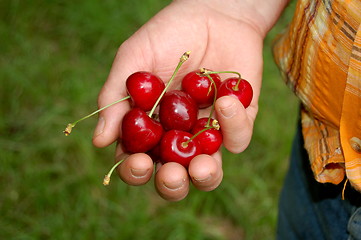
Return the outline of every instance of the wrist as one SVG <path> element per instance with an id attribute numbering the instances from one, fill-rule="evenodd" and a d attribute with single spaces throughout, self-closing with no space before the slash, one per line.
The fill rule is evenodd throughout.
<path id="1" fill-rule="evenodd" d="M 289 0 L 270 0 L 266 1 L 262 0 L 174 0 L 174 2 L 185 2 L 198 9 L 200 6 L 205 9 L 210 9 L 224 15 L 245 23 L 249 25 L 253 28 L 264 38 L 274 25 L 277 21 L 283 10 L 288 4 Z"/>

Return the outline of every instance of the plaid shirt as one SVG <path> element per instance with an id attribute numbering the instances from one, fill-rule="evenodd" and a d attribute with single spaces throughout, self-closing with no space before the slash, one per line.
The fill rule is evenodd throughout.
<path id="1" fill-rule="evenodd" d="M 305 147 L 309 154 L 311 167 L 316 180 L 323 183 L 329 182 L 337 185 L 346 178 L 356 190 L 361 191 L 361 25 L 361 0 L 325 0 L 321 1 L 313 0 L 298 0 L 294 18 L 285 32 L 277 38 L 274 47 L 274 54 L 276 62 L 279 67 L 287 85 L 292 89 L 299 98 L 302 104 L 301 117 L 303 135 L 305 140 Z"/>

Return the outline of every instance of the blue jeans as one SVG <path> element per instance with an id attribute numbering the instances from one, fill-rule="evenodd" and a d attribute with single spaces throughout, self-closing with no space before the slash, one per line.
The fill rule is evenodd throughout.
<path id="1" fill-rule="evenodd" d="M 303 146 L 303 139 L 300 126 L 298 126 L 298 130 L 293 143 L 290 165 L 280 197 L 277 232 L 277 239 L 282 240 L 321 240 L 325 239 L 330 240 L 361 240 L 361 194 L 353 189 L 348 185 L 345 191 L 345 200 L 342 200 L 341 195 L 344 184 L 344 181 L 338 185 L 328 184 L 322 184 L 315 181 L 310 167 L 307 153 Z"/>

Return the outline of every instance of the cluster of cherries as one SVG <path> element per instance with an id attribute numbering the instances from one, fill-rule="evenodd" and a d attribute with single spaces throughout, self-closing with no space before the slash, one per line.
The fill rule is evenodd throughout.
<path id="1" fill-rule="evenodd" d="M 124 116 L 121 128 L 121 140 L 125 153 L 147 153 L 154 161 L 169 162 L 176 162 L 187 168 L 190 162 L 198 154 L 214 154 L 220 147 L 223 140 L 218 121 L 212 117 L 214 110 L 214 104 L 217 98 L 228 95 L 235 96 L 241 101 L 245 108 L 249 106 L 253 96 L 253 89 L 247 80 L 241 78 L 240 73 L 228 71 L 215 72 L 204 68 L 190 72 L 182 79 L 181 90 L 167 90 L 180 67 L 189 57 L 190 52 L 186 52 L 182 56 L 171 78 L 166 85 L 158 76 L 149 72 L 141 71 L 131 74 L 126 81 L 126 87 L 128 96 L 110 104 L 75 122 L 68 125 L 64 132 L 68 136 L 76 123 L 89 117 L 120 101 L 130 100 L 131 108 Z M 211 107 L 210 116 L 205 118 L 198 118 L 199 109 L 207 108 Z M 104 185 L 108 185 L 113 171 L 122 161 L 114 165 L 104 179 Z M 221 82 L 220 73 L 236 73 L 238 77 L 230 77 Z"/>

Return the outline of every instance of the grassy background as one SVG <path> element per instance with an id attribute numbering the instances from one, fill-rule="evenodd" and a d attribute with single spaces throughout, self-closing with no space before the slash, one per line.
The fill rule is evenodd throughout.
<path id="1" fill-rule="evenodd" d="M 281 81 L 270 51 L 271 40 L 288 22 L 292 14 L 292 6 L 288 9 L 279 23 L 266 39 L 264 82 L 254 137 L 249 148 L 243 154 L 233 155 L 224 150 L 224 181 L 217 190 L 207 193 L 197 191 L 192 188 L 189 197 L 177 203 L 166 202 L 156 195 L 152 184 L 140 187 L 130 187 L 119 181 L 115 181 L 107 188 L 102 187 L 102 179 L 113 161 L 113 147 L 98 150 L 91 145 L 91 138 L 96 119 L 85 121 L 71 138 L 64 138 L 61 132 L 66 123 L 88 113 L 95 108 L 97 95 L 107 75 L 117 47 L 135 30 L 168 2 L 164 0 L 146 0 L 138 1 L 126 0 L 48 1 L 34 0 L 30 1 L 6 0 L 0 2 L 0 189 L 0 239 L 128 239 L 273 239 L 277 217 L 277 201 L 283 178 L 287 167 L 291 141 L 294 133 L 297 109 L 297 101 Z"/>

